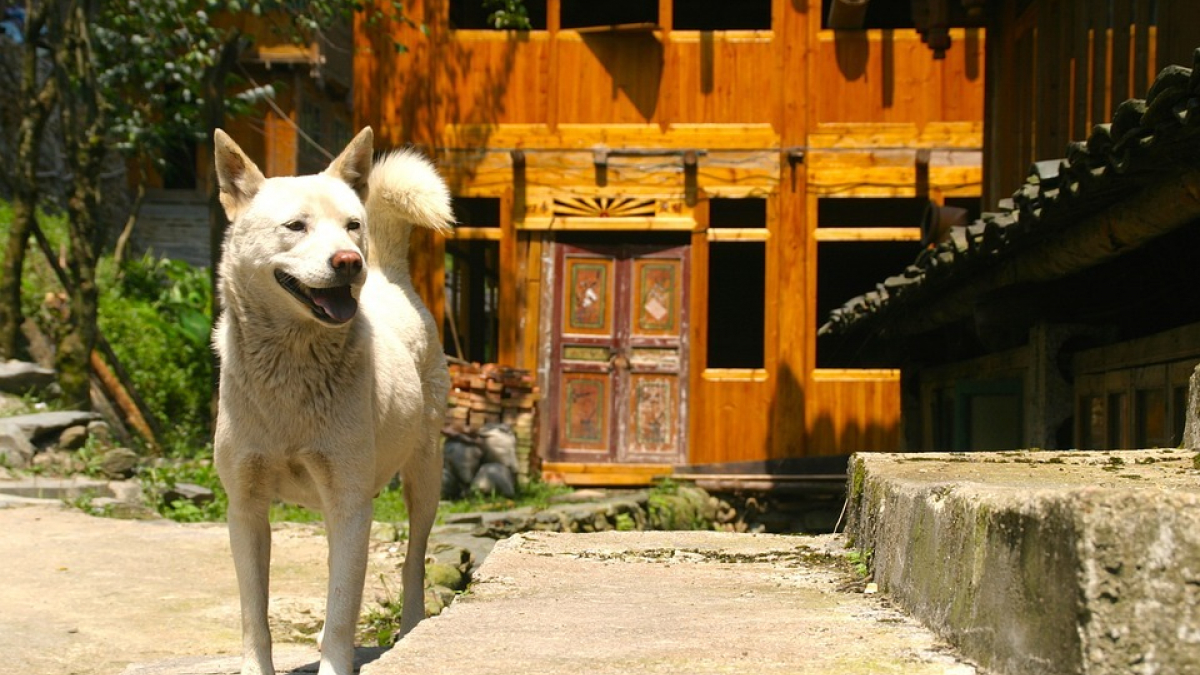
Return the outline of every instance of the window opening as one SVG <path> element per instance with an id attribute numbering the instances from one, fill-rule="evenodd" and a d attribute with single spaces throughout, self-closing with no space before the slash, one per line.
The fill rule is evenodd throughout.
<path id="1" fill-rule="evenodd" d="M 1127 404 L 1127 395 L 1123 393 L 1109 393 L 1108 398 L 1108 410 L 1107 449 L 1127 449 L 1128 445 L 1126 431 L 1128 415 Z"/>
<path id="2" fill-rule="evenodd" d="M 501 226 L 501 199 L 496 197 L 469 197 L 453 196 L 451 206 L 456 226 L 477 228 Z"/>
<path id="3" fill-rule="evenodd" d="M 752 369 L 764 367 L 766 249 L 765 242 L 709 242 L 707 353 L 706 367 L 711 368 L 743 368 Z"/>
<path id="4" fill-rule="evenodd" d="M 503 7 L 504 2 L 493 2 L 489 3 L 485 0 L 450 0 L 449 13 L 450 28 L 462 30 L 506 30 L 507 26 L 497 27 L 492 19 L 494 13 Z M 530 30 L 546 30 L 546 0 L 522 0 L 530 25 Z"/>
<path id="5" fill-rule="evenodd" d="M 1170 441 L 1167 431 L 1167 398 L 1165 389 L 1156 388 L 1152 389 L 1142 389 L 1135 392 L 1136 415 L 1135 420 L 1135 445 L 1139 448 L 1168 447 Z"/>
<path id="6" fill-rule="evenodd" d="M 447 354 L 479 363 L 491 363 L 497 359 L 499 326 L 498 305 L 499 276 L 498 271 L 499 243 L 495 241 L 477 240 L 455 241 L 446 241 L 445 258 L 445 303 L 444 347 Z"/>
<path id="7" fill-rule="evenodd" d="M 889 0 L 868 3 L 862 29 L 886 29 L 913 28 L 915 24 L 913 18 L 912 2 L 908 0 Z M 828 23 L 829 13 L 833 0 L 822 0 L 822 28 L 829 28 Z"/>
<path id="8" fill-rule="evenodd" d="M 561 11 L 561 28 L 566 29 L 600 29 L 614 27 L 646 28 L 658 26 L 658 2 L 654 0 L 606 0 L 600 3 L 593 0 L 562 0 Z"/>
<path id="9" fill-rule="evenodd" d="M 763 198 L 710 198 L 709 203 L 709 228 L 767 228 L 767 200 Z"/>
<path id="10" fill-rule="evenodd" d="M 960 382 L 956 386 L 958 418 L 956 424 L 958 451 L 987 451 L 1020 449 L 1024 444 L 1022 413 L 1023 397 L 1021 379 L 1007 379 L 990 381 Z"/>
<path id="11" fill-rule="evenodd" d="M 828 321 L 831 312 L 856 297 L 873 290 L 889 276 L 899 274 L 915 260 L 921 249 L 918 241 L 824 241 L 817 243 L 816 329 Z M 834 336 L 824 336 L 818 339 L 817 368 L 861 367 L 860 355 L 847 351 L 853 348 Z M 895 366 L 894 362 L 871 364 L 880 367 Z"/>
<path id="12" fill-rule="evenodd" d="M 730 2 L 726 0 L 675 0 L 673 4 L 672 28 L 676 30 L 716 31 L 725 30 L 771 30 L 771 0 L 743 0 L 739 2 Z"/>
<path id="13" fill-rule="evenodd" d="M 298 149 L 298 171 L 302 174 L 319 173 L 329 164 L 329 159 L 314 146 L 325 147 L 327 139 L 324 130 L 323 110 L 318 103 L 305 99 L 300 106 L 298 117 L 298 127 L 312 142 L 301 137 L 297 139 Z"/>
<path id="14" fill-rule="evenodd" d="M 908 227 L 919 227 L 923 217 L 928 200 L 924 198 L 885 197 L 849 198 L 831 198 L 818 199 L 818 228 L 831 228 Z"/>
<path id="15" fill-rule="evenodd" d="M 1166 447 L 1180 447 L 1183 439 L 1183 434 L 1186 424 L 1186 420 L 1188 401 L 1188 386 L 1175 386 L 1172 392 L 1172 432 L 1168 443 L 1166 443 Z"/>

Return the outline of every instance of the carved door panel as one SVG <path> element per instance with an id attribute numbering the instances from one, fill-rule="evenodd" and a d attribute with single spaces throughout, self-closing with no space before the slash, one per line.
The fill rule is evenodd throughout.
<path id="1" fill-rule="evenodd" d="M 688 268 L 687 247 L 607 246 L 584 247 L 560 245 L 556 261 L 556 312 L 552 374 L 555 430 L 554 460 L 579 462 L 677 463 L 686 458 L 686 295 Z"/>

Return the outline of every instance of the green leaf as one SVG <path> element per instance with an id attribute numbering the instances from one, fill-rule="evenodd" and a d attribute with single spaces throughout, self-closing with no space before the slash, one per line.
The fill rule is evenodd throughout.
<path id="1" fill-rule="evenodd" d="M 179 326 L 184 334 L 194 343 L 202 345 L 206 344 L 209 340 L 211 329 L 211 323 L 206 315 L 198 311 L 190 309 L 185 309 L 180 313 L 179 320 Z"/>

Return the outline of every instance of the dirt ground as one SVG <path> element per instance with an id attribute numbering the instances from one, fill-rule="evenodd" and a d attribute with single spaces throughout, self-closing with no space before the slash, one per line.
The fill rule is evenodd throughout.
<path id="1" fill-rule="evenodd" d="M 60 505 L 0 506 L 0 654 L 0 675 L 117 675 L 129 664 L 180 656 L 235 654 L 240 650 L 239 617 L 236 583 L 225 526 L 221 524 L 184 525 L 168 521 L 126 521 L 92 517 Z M 271 592 L 275 641 L 282 649 L 290 642 L 300 642 L 297 626 L 318 627 L 324 604 L 326 544 L 319 528 L 286 524 L 274 530 Z M 367 600 L 380 593 L 379 576 L 395 563 L 376 554 L 368 575 Z"/>

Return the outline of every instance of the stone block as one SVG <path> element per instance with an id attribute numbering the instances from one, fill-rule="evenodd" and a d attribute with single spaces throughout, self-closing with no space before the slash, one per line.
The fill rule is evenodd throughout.
<path id="1" fill-rule="evenodd" d="M 33 390 L 45 390 L 51 387 L 56 382 L 56 375 L 54 370 L 42 367 L 32 363 L 17 361 L 0 362 L 0 391 L 16 394 L 23 394 Z"/>
<path id="2" fill-rule="evenodd" d="M 1193 469 L 1191 451 L 1155 450 L 1112 452 L 929 453 L 905 455 L 855 455 L 850 462 L 848 530 L 855 547 L 871 553 L 873 579 L 883 591 L 990 671 L 1010 675 L 1120 675 L 1131 672 L 1147 675 L 1200 672 L 1200 474 Z"/>
<path id="3" fill-rule="evenodd" d="M 25 434 L 17 425 L 5 422 L 0 422 L 0 465 L 12 468 L 24 468 L 29 466 L 35 451 L 34 447 Z"/>

